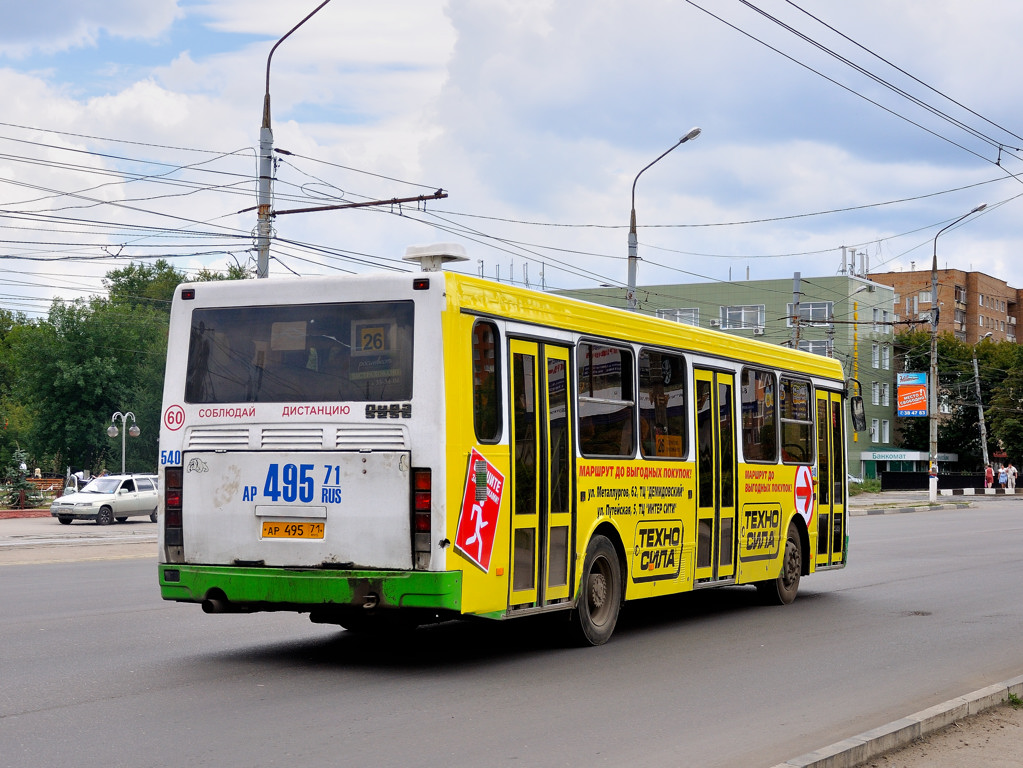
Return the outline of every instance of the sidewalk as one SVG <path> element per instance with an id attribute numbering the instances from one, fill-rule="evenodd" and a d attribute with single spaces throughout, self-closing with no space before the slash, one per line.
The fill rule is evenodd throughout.
<path id="1" fill-rule="evenodd" d="M 772 768 L 940 768 L 1015 767 L 1023 765 L 1023 709 L 1004 704 L 1010 695 L 1023 698 L 1023 675 L 1008 681 L 993 685 L 777 765 Z"/>
<path id="2" fill-rule="evenodd" d="M 952 700 L 780 764 L 773 768 L 967 768 L 1023 765 L 1023 709 L 1011 707 L 1004 703 L 1010 694 L 1023 699 L 1023 675 Z M 945 492 L 936 503 L 930 504 L 928 490 L 867 493 L 849 497 L 847 507 L 849 516 L 918 513 L 981 507 L 986 499 L 1004 498 L 1003 494 L 977 494 L 973 499 L 955 492 Z"/>
<path id="3" fill-rule="evenodd" d="M 943 509 L 963 509 L 975 506 L 973 500 L 962 496 L 942 496 L 933 504 L 929 502 L 928 490 L 918 491 L 884 491 L 877 493 L 864 493 L 849 497 L 847 506 L 848 514 L 855 515 L 890 514 L 929 511 Z"/>
<path id="4" fill-rule="evenodd" d="M 158 524 L 150 522 L 148 517 L 130 518 L 125 522 L 101 527 L 91 522 L 77 521 L 69 525 L 62 525 L 45 510 L 45 514 L 25 514 L 27 511 L 18 511 L 18 517 L 6 514 L 0 518 L 0 566 L 135 557 L 156 557 Z"/>

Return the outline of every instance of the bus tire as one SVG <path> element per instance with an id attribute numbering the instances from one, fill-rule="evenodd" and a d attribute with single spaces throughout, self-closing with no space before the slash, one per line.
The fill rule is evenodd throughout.
<path id="1" fill-rule="evenodd" d="M 613 633 L 623 600 L 621 566 L 615 548 L 605 536 L 597 535 L 589 543 L 582 573 L 579 594 L 575 611 L 575 621 L 579 640 L 584 644 L 596 646 L 606 643 Z"/>
<path id="2" fill-rule="evenodd" d="M 756 583 L 758 591 L 767 604 L 778 605 L 787 605 L 792 603 L 797 595 L 802 569 L 802 549 L 799 531 L 794 520 L 789 525 L 785 542 L 785 548 L 780 574 L 774 579 Z"/>

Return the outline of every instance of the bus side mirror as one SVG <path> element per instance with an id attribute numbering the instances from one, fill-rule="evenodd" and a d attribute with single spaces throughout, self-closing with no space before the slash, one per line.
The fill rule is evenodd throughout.
<path id="1" fill-rule="evenodd" d="M 862 432 L 867 429 L 863 398 L 860 396 L 852 396 L 849 400 L 851 419 L 854 432 Z"/>

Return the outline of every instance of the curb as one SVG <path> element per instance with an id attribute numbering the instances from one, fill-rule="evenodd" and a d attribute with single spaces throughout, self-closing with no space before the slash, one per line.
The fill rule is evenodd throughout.
<path id="1" fill-rule="evenodd" d="M 947 509 L 966 509 L 975 506 L 972 502 L 964 501 L 962 502 L 953 502 L 932 504 L 926 503 L 910 506 L 898 507 L 854 508 L 848 508 L 848 514 L 852 516 L 892 514 L 899 514 L 932 511 Z"/>
<path id="2" fill-rule="evenodd" d="M 939 495 L 950 496 L 956 496 L 961 495 L 970 496 L 975 495 L 979 496 L 986 495 L 1015 495 L 1016 488 L 993 488 L 973 488 L 951 489 L 943 489 L 938 491 Z"/>
<path id="3" fill-rule="evenodd" d="M 18 519 L 23 518 L 46 517 L 51 515 L 50 508 L 44 509 L 5 510 L 0 510 L 0 520 L 5 519 Z"/>
<path id="4" fill-rule="evenodd" d="M 853 768 L 886 752 L 898 748 L 962 719 L 978 713 L 1007 701 L 1009 693 L 1023 697 L 1023 675 L 1007 681 L 992 685 L 924 710 L 777 765 L 771 768 Z"/>

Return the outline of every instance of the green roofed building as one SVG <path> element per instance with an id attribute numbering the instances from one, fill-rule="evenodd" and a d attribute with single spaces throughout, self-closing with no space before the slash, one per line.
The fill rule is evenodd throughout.
<path id="1" fill-rule="evenodd" d="M 874 478 L 880 470 L 917 470 L 920 463 L 912 459 L 890 458 L 903 455 L 893 448 L 896 408 L 895 371 L 893 322 L 900 319 L 894 314 L 894 288 L 856 276 L 841 275 L 799 279 L 798 310 L 794 301 L 794 278 L 641 286 L 635 289 L 640 312 L 669 320 L 754 338 L 769 344 L 793 346 L 806 351 L 840 359 L 848 379 L 859 379 L 864 399 L 868 431 L 856 434 L 847 422 L 849 474 L 857 477 Z M 562 290 L 557 293 L 610 306 L 627 307 L 625 287 L 600 287 L 591 289 Z"/>

